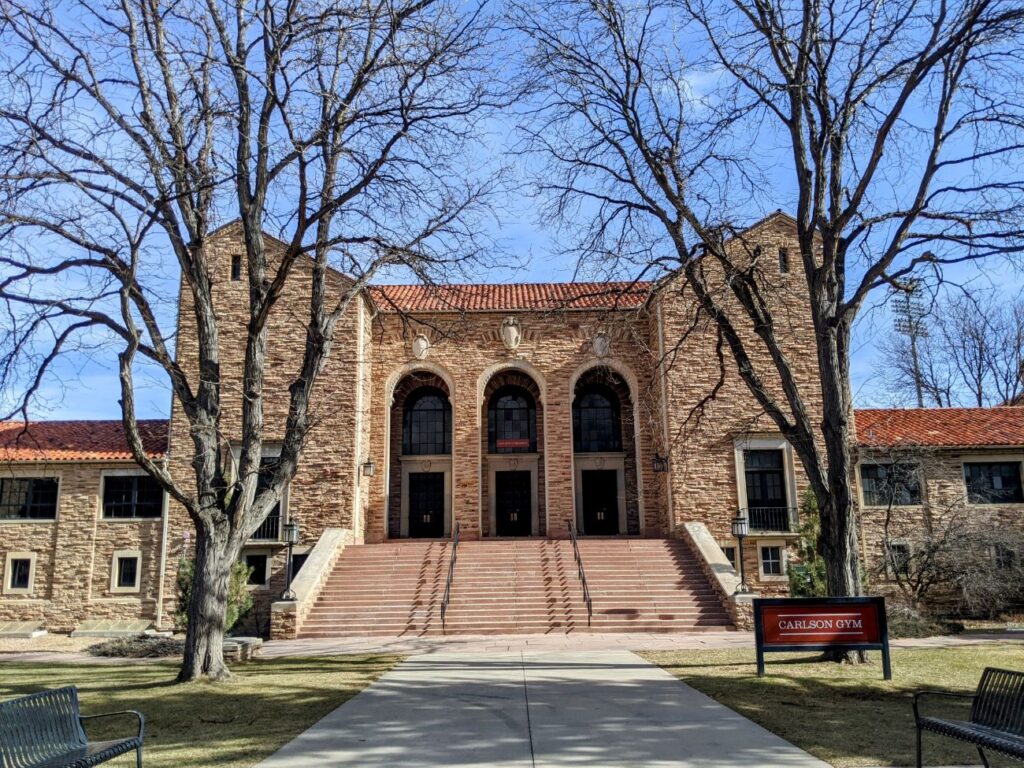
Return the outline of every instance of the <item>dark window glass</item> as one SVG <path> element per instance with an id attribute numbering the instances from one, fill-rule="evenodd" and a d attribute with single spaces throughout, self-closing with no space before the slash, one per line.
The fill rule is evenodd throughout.
<path id="1" fill-rule="evenodd" d="M 403 416 L 403 455 L 447 455 L 451 453 L 451 406 L 447 397 L 441 390 L 431 387 L 424 387 L 413 392 L 407 400 Z"/>
<path id="2" fill-rule="evenodd" d="M 996 544 L 994 554 L 995 563 L 997 568 L 1004 570 L 1009 570 L 1014 568 L 1016 563 L 1016 553 L 1013 549 L 1001 544 Z"/>
<path id="3" fill-rule="evenodd" d="M 163 491 L 155 479 L 148 475 L 137 476 L 105 476 L 103 486 L 103 517 L 108 518 L 156 518 L 162 516 L 163 504 Z"/>
<path id="4" fill-rule="evenodd" d="M 269 489 L 275 472 L 279 463 L 279 457 L 274 456 L 272 457 L 265 456 L 261 458 L 259 472 L 257 478 L 257 495 Z M 270 512 L 264 523 L 269 531 L 280 517 L 280 500 Z"/>
<path id="5" fill-rule="evenodd" d="M 248 580 L 248 584 L 260 586 L 265 585 L 268 579 L 268 556 L 265 554 L 247 554 L 245 557 L 246 566 L 251 569 Z"/>
<path id="6" fill-rule="evenodd" d="M 621 425 L 618 399 L 612 391 L 604 387 L 592 387 L 579 394 L 573 404 L 573 421 L 574 451 L 579 452 L 617 452 L 622 450 Z"/>
<path id="7" fill-rule="evenodd" d="M 921 494 L 918 468 L 914 465 L 901 463 L 891 464 L 865 464 L 861 466 L 861 478 L 865 505 L 883 507 L 894 506 L 917 505 L 921 504 Z"/>
<path id="8" fill-rule="evenodd" d="M 789 273 L 790 269 L 789 258 L 789 251 L 785 248 L 779 248 L 778 252 L 779 272 L 783 274 Z"/>
<path id="9" fill-rule="evenodd" d="M 298 574 L 301 569 L 304 565 L 308 558 L 308 554 L 295 554 L 292 558 L 292 567 L 293 577 Z"/>
<path id="10" fill-rule="evenodd" d="M 909 575 L 911 558 L 909 545 L 902 543 L 889 543 L 887 547 L 887 554 L 888 566 L 892 574 L 904 576 Z"/>
<path id="11" fill-rule="evenodd" d="M 58 490 L 58 480 L 54 478 L 0 478 L 0 519 L 38 519 L 51 520 L 56 518 Z"/>
<path id="12" fill-rule="evenodd" d="M 135 588 L 137 584 L 139 561 L 138 557 L 130 556 L 128 557 L 117 557 L 117 579 L 116 583 L 118 588 Z"/>
<path id="13" fill-rule="evenodd" d="M 241 264 L 242 260 L 240 254 L 233 254 L 231 258 L 231 281 L 241 281 Z"/>
<path id="14" fill-rule="evenodd" d="M 980 462 L 978 463 L 965 463 L 964 470 L 968 498 L 971 503 L 989 504 L 1012 503 L 1019 503 L 1023 501 L 1019 462 Z"/>
<path id="15" fill-rule="evenodd" d="M 782 550 L 781 546 L 761 546 L 762 573 L 765 575 L 783 575 L 783 567 Z"/>
<path id="16" fill-rule="evenodd" d="M 737 567 L 736 554 L 736 547 L 730 546 L 726 546 L 721 548 L 727 559 L 734 569 Z"/>
<path id="17" fill-rule="evenodd" d="M 783 465 L 783 451 L 775 448 L 770 450 L 748 450 L 744 452 L 745 474 L 748 508 L 783 508 L 788 506 L 785 488 L 785 477 Z"/>
<path id="18" fill-rule="evenodd" d="M 31 560 L 27 558 L 17 558 L 10 561 L 11 569 L 9 579 L 9 588 L 14 589 L 28 589 L 30 585 L 31 569 Z"/>
<path id="19" fill-rule="evenodd" d="M 491 398 L 488 409 L 488 444 L 490 453 L 499 453 L 536 452 L 536 410 L 534 401 L 531 395 L 520 387 L 509 386 L 498 389 Z"/>

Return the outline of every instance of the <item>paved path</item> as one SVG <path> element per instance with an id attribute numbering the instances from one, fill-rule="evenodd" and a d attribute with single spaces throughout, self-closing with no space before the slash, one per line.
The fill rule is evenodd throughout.
<path id="1" fill-rule="evenodd" d="M 412 657 L 260 764 L 260 768 L 303 768 L 307 766 L 338 766 L 428 768 L 444 766 L 486 766 L 490 768 L 561 768 L 565 766 L 738 768 L 742 767 L 823 768 L 827 765 L 719 704 L 626 650 L 593 652 L 448 654 L 440 653 Z"/>

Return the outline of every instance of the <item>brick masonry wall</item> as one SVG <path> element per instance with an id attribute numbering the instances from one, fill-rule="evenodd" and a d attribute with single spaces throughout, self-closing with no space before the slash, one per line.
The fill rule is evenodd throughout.
<path id="1" fill-rule="evenodd" d="M 103 470 L 132 468 L 130 462 L 94 463 L 9 464 L 1 470 L 9 477 L 34 476 L 58 477 L 59 485 L 57 519 L 52 521 L 0 521 L 0 569 L 6 569 L 7 552 L 35 552 L 36 558 L 33 591 L 27 595 L 0 594 L 0 620 L 35 621 L 52 631 L 69 632 L 86 619 L 156 619 L 158 580 L 162 523 L 160 519 L 134 520 L 103 520 L 99 509 Z M 141 552 L 140 590 L 136 593 L 111 593 L 112 554 L 117 550 L 137 550 Z M 10 574 L 3 572 L 0 576 L 4 585 L 9 583 Z"/>

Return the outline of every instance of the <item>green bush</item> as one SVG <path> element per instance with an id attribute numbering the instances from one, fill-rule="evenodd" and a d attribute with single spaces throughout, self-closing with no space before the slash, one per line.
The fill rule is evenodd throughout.
<path id="1" fill-rule="evenodd" d="M 820 555 L 817 549 L 817 543 L 820 527 L 817 503 L 813 493 L 809 490 L 804 493 L 800 507 L 800 535 L 797 544 L 797 555 L 799 562 L 789 566 L 789 584 L 791 597 L 818 597 L 827 596 L 826 568 L 824 559 Z"/>
<path id="2" fill-rule="evenodd" d="M 242 562 L 237 562 L 233 565 L 230 577 L 224 631 L 229 631 L 241 617 L 253 607 L 253 598 L 247 584 L 252 569 Z M 182 631 L 188 627 L 188 611 L 195 570 L 194 559 L 184 556 L 179 563 L 177 578 L 177 606 L 175 615 L 176 627 Z"/>

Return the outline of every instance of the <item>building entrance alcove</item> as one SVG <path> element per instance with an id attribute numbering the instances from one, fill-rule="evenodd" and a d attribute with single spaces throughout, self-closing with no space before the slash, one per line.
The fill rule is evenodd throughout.
<path id="1" fill-rule="evenodd" d="M 608 367 L 600 366 L 585 371 L 576 381 L 573 394 L 572 418 L 573 422 L 573 456 L 577 529 L 584 535 L 608 536 L 640 533 L 637 473 L 637 460 L 633 403 L 629 387 L 621 375 Z"/>
<path id="2" fill-rule="evenodd" d="M 431 372 L 414 372 L 401 379 L 395 389 L 391 407 L 388 528 L 388 538 L 445 538 L 451 534 L 452 500 L 452 409 L 448 385 L 442 378 Z"/>
<path id="3" fill-rule="evenodd" d="M 484 391 L 481 435 L 483 460 L 482 475 L 482 491 L 486 513 L 482 522 L 485 536 L 498 537 L 538 536 L 544 533 L 543 403 L 538 385 L 527 373 L 519 370 L 506 370 L 498 373 L 489 381 Z"/>

